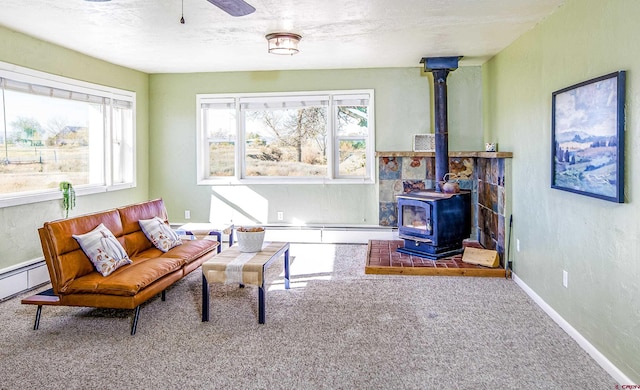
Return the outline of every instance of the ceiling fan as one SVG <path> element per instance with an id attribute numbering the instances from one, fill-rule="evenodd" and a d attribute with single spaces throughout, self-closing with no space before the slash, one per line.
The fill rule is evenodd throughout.
<path id="1" fill-rule="evenodd" d="M 243 0 L 206 0 L 226 12 L 230 15 L 236 17 L 245 16 L 255 12 L 255 8 Z M 84 0 L 90 2 L 108 2 L 112 0 Z M 185 24 L 184 13 L 183 11 L 180 21 L 181 24 Z M 184 8 L 184 0 L 182 0 L 182 5 Z"/>
<path id="2" fill-rule="evenodd" d="M 237 17 L 249 15 L 255 11 L 255 8 L 243 0 L 207 0 L 212 4 L 216 6 L 226 12 L 232 16 Z"/>
<path id="3" fill-rule="evenodd" d="M 216 6 L 226 12 L 232 16 L 236 17 L 245 16 L 255 12 L 255 8 L 243 0 L 207 0 L 212 4 Z M 112 0 L 84 0 L 90 2 L 107 2 Z"/>

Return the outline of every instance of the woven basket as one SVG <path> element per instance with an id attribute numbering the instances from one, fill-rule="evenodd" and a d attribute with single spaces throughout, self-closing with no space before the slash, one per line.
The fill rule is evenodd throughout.
<path id="1" fill-rule="evenodd" d="M 261 251 L 264 240 L 265 230 L 258 232 L 244 232 L 238 231 L 236 232 L 237 236 L 238 245 L 240 252 L 257 252 Z"/>

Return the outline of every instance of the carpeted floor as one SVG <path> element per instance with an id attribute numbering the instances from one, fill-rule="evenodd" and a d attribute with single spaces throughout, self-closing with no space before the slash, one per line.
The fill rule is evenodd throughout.
<path id="1" fill-rule="evenodd" d="M 165 303 L 156 297 L 142 307 L 137 335 L 130 336 L 131 311 L 101 310 L 89 308 L 44 307 L 39 331 L 31 330 L 36 307 L 19 304 L 20 297 L 0 303 L 0 389 L 189 389 L 492 389 L 496 388 L 543 389 L 613 389 L 616 383 L 510 279 L 497 278 L 364 275 L 367 245 L 297 245 L 292 245 L 292 289 L 284 291 L 280 260 L 268 270 L 266 325 L 257 324 L 257 288 L 211 284 L 211 322 L 201 323 L 201 275 L 197 270 L 168 290 Z"/>

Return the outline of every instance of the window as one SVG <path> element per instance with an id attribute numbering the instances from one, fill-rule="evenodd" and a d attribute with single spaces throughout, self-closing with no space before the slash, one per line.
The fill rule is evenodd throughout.
<path id="1" fill-rule="evenodd" d="M 239 182 L 248 183 L 302 182 L 313 183 L 373 183 L 374 123 L 372 90 L 357 91 L 320 92 L 277 94 L 197 95 L 198 117 L 198 174 L 199 184 L 215 184 Z"/>
<path id="2" fill-rule="evenodd" d="M 135 186 L 135 93 L 74 80 L 7 64 L 0 64 L 0 206 L 8 206 L 52 199 L 60 197 L 59 182 L 70 181 L 80 194 L 98 192 Z"/>

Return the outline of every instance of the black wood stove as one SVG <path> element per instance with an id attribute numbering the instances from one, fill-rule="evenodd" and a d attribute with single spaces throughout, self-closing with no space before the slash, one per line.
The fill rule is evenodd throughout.
<path id="1" fill-rule="evenodd" d="M 411 192 L 397 196 L 398 204 L 398 234 L 405 242 L 404 248 L 399 248 L 397 251 L 435 260 L 462 252 L 462 241 L 471 235 L 471 194 L 467 191 L 452 193 L 445 193 L 442 185 L 449 170 L 448 140 L 447 97 L 446 79 L 450 71 L 457 69 L 459 57 L 426 57 L 421 60 L 425 67 L 425 71 L 433 73 L 434 90 L 435 144 L 435 163 L 436 185 L 433 190 Z"/>
<path id="2" fill-rule="evenodd" d="M 398 226 L 399 238 L 404 239 L 405 243 L 404 247 L 397 250 L 401 252 L 434 260 L 460 253 L 462 249 L 462 241 L 471 235 L 471 192 L 465 191 L 450 194 L 428 190 L 424 191 L 416 191 L 397 196 L 398 204 Z"/>

